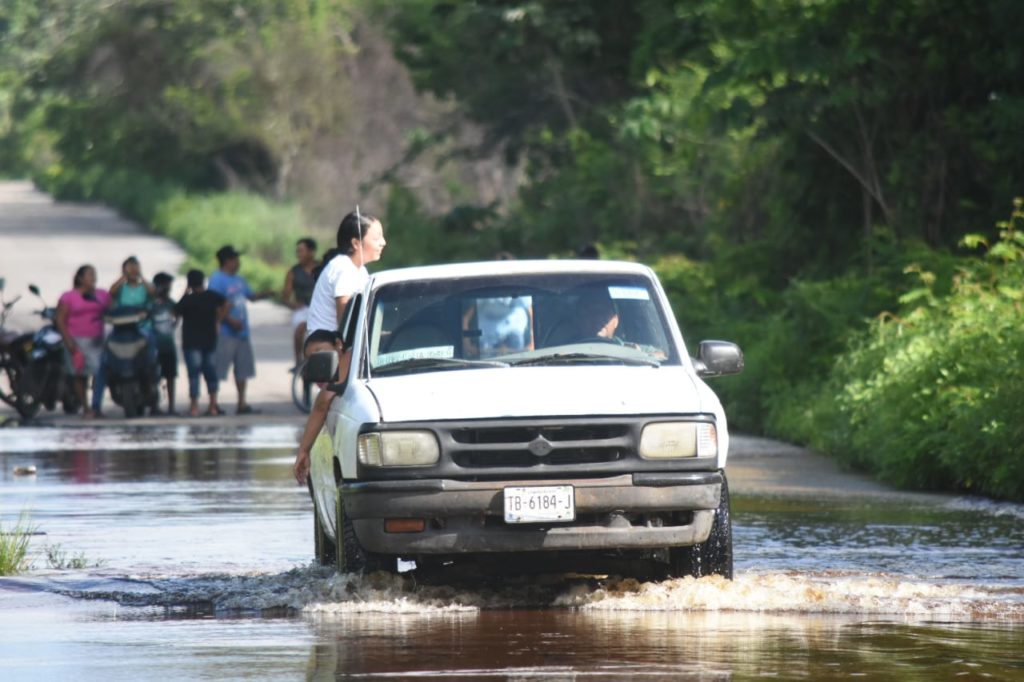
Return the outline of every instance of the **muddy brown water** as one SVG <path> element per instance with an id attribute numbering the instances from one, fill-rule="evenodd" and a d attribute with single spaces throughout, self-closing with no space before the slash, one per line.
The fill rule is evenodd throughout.
<path id="1" fill-rule="evenodd" d="M 557 576 L 509 577 L 475 585 L 417 580 L 416 574 L 347 576 L 312 566 L 310 502 L 288 476 L 296 427 L 271 425 L 232 429 L 190 426 L 0 430 L 0 520 L 7 526 L 25 511 L 40 531 L 32 540 L 33 569 L 15 578 L 0 578 L 0 680 L 118 680 L 422 678 L 519 680 L 636 679 L 744 680 L 765 678 L 903 680 L 968 679 L 1024 680 L 1024 507 L 970 498 L 903 495 L 837 471 L 829 462 L 765 440 L 735 439 L 731 469 L 737 578 L 641 582 L 613 577 Z M 46 551 L 83 562 L 84 568 L 53 568 Z M 14 469 L 34 465 L 35 476 L 15 476 Z"/>

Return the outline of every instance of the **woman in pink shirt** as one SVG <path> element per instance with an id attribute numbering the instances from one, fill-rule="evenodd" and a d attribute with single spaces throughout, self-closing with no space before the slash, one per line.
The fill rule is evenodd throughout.
<path id="1" fill-rule="evenodd" d="M 73 282 L 73 289 L 64 293 L 59 299 L 55 323 L 64 340 L 70 373 L 74 378 L 74 388 L 80 403 L 85 405 L 86 380 L 90 376 L 94 377 L 91 407 L 85 407 L 84 416 L 89 417 L 100 416 L 105 381 L 101 374 L 101 362 L 104 333 L 104 314 L 112 299 L 106 290 L 96 288 L 97 277 L 95 269 L 89 265 L 83 265 L 76 272 Z"/>

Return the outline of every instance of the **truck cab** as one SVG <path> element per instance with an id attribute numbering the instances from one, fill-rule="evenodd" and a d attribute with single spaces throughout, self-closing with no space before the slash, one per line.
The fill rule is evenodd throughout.
<path id="1" fill-rule="evenodd" d="M 613 570 L 647 574 L 654 569 L 668 575 L 732 575 L 732 545 L 726 465 L 729 442 L 726 418 L 719 400 L 703 379 L 742 370 L 741 350 L 729 342 L 704 341 L 692 358 L 655 272 L 635 263 L 553 260 L 488 262 L 401 269 L 376 274 L 352 300 L 340 331 L 351 358 L 345 385 L 328 387 L 337 393 L 311 458 L 317 556 L 345 571 L 394 569 L 399 557 L 423 567 L 472 562 L 504 568 L 518 563 L 587 572 Z M 310 361 L 311 380 L 328 381 L 323 357 Z"/>

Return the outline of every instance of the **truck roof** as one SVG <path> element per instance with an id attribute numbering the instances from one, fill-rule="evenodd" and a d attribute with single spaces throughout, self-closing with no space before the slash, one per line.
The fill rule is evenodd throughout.
<path id="1" fill-rule="evenodd" d="M 382 271 L 372 276 L 373 284 L 377 286 L 390 283 L 432 279 L 445 279 L 494 275 L 570 273 L 587 273 L 622 274 L 652 276 L 652 271 L 645 265 L 622 261 L 557 259 L 547 260 L 518 260 L 460 263 L 402 268 Z"/>

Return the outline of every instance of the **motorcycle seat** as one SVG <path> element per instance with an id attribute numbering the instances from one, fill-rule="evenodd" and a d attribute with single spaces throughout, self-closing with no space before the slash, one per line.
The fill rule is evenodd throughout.
<path id="1" fill-rule="evenodd" d="M 111 353 L 117 358 L 123 360 L 129 360 L 137 356 L 145 349 L 147 342 L 145 338 L 141 338 L 132 342 L 108 341 L 107 345 Z"/>

